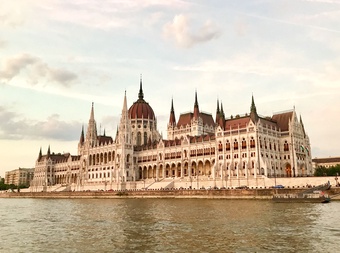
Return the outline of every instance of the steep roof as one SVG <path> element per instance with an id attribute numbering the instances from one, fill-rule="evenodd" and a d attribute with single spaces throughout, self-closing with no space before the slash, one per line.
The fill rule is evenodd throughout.
<path id="1" fill-rule="evenodd" d="M 191 125 L 191 120 L 193 119 L 194 115 L 192 112 L 188 112 L 190 113 L 181 114 L 178 121 L 177 126 L 179 129 L 182 125 L 184 127 L 187 125 Z M 214 125 L 214 121 L 212 115 L 207 113 L 201 112 L 199 114 L 200 119 L 201 117 L 204 125 Z"/>
<path id="2" fill-rule="evenodd" d="M 230 119 L 226 120 L 225 125 L 225 130 L 233 129 L 244 128 L 246 127 L 250 120 L 250 117 L 248 116 L 246 117 L 245 117 Z"/>
<path id="3" fill-rule="evenodd" d="M 112 137 L 108 136 L 99 136 L 97 137 L 99 144 L 100 145 L 109 144 L 113 143 L 113 141 Z"/>
<path id="4" fill-rule="evenodd" d="M 272 120 L 276 122 L 277 123 L 277 127 L 283 131 L 288 131 L 289 129 L 289 120 L 291 120 L 293 116 L 293 111 L 288 111 L 290 112 L 287 112 L 276 114 L 272 116 Z"/>

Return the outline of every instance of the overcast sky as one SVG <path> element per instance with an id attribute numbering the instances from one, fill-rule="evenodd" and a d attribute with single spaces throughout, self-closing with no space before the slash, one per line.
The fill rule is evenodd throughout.
<path id="1" fill-rule="evenodd" d="M 217 98 L 222 102 L 226 116 L 249 113 L 253 93 L 259 115 L 271 116 L 276 112 L 295 109 L 302 119 L 311 141 L 313 157 L 340 156 L 339 144 L 340 106 L 340 0 L 222 0 L 218 1 L 212 0 L 112 0 L 108 1 L 88 0 L 63 1 L 59 0 L 12 0 L 0 1 L 0 176 L 4 176 L 5 172 L 20 167 L 33 167 L 41 147 L 44 154 L 50 144 L 52 152 L 77 154 L 77 147 L 82 125 L 88 123 L 92 101 L 94 105 L 98 131 L 114 137 L 121 112 L 125 89 L 127 93 L 128 107 L 138 98 L 140 73 L 143 77 L 144 98 L 153 108 L 158 120 L 158 128 L 165 138 L 172 97 L 177 119 L 181 113 L 193 111 L 195 90 L 197 91 L 200 110 L 211 113 L 215 117 Z"/>

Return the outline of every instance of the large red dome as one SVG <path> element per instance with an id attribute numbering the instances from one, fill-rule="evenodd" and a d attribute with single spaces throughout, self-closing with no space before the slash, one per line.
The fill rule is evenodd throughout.
<path id="1" fill-rule="evenodd" d="M 154 112 L 152 108 L 144 99 L 144 97 L 142 87 L 142 81 L 140 81 L 140 88 L 138 96 L 138 100 L 135 102 L 133 104 L 129 109 L 128 112 L 130 119 L 150 119 L 155 120 L 155 117 Z"/>

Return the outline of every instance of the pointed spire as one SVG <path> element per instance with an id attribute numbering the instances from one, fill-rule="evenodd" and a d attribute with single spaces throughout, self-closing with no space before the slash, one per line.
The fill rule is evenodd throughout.
<path id="1" fill-rule="evenodd" d="M 41 159 L 42 155 L 42 148 L 40 146 L 40 149 L 38 157 L 38 161 Z"/>
<path id="2" fill-rule="evenodd" d="M 215 123 L 218 124 L 219 124 L 220 114 L 219 101 L 217 98 L 217 105 L 216 114 L 216 118 Z"/>
<path id="3" fill-rule="evenodd" d="M 84 136 L 84 125 L 82 125 L 82 129 L 79 143 L 82 144 L 83 144 L 85 139 Z"/>
<path id="4" fill-rule="evenodd" d="M 258 116 L 254 100 L 254 96 L 252 94 L 252 101 L 250 111 L 250 117 L 254 123 L 256 123 L 258 119 Z"/>
<path id="5" fill-rule="evenodd" d="M 118 142 L 118 137 L 119 133 L 118 126 L 117 127 L 115 139 L 115 142 Z"/>
<path id="6" fill-rule="evenodd" d="M 105 137 L 106 136 L 105 131 L 105 127 L 104 130 L 103 136 Z"/>
<path id="7" fill-rule="evenodd" d="M 173 128 L 176 124 L 176 122 L 174 108 L 173 103 L 173 99 L 172 97 L 171 104 L 171 108 L 169 122 L 169 126 L 170 124 Z"/>
<path id="8" fill-rule="evenodd" d="M 223 103 L 221 102 L 219 115 L 218 119 L 219 117 L 219 121 L 215 122 L 224 130 L 225 122 L 225 116 L 223 108 Z"/>
<path id="9" fill-rule="evenodd" d="M 50 144 L 48 147 L 47 155 L 49 158 L 50 154 Z"/>
<path id="10" fill-rule="evenodd" d="M 197 94 L 197 90 L 195 90 L 195 102 L 194 106 L 196 107 L 197 106 L 198 108 L 198 103 Z"/>
<path id="11" fill-rule="evenodd" d="M 95 145 L 96 145 L 97 139 L 97 129 L 95 120 L 94 115 L 94 103 L 92 102 L 90 117 L 87 129 L 86 140 L 92 147 Z"/>
<path id="12" fill-rule="evenodd" d="M 300 116 L 300 122 L 304 136 L 305 138 L 306 134 L 305 131 L 304 126 L 301 115 Z"/>
<path id="13" fill-rule="evenodd" d="M 91 112 L 90 116 L 90 120 L 94 120 L 94 102 L 92 102 Z"/>
<path id="14" fill-rule="evenodd" d="M 143 100 L 144 96 L 142 86 L 142 73 L 140 76 L 140 88 L 138 96 L 139 100 Z"/>
<path id="15" fill-rule="evenodd" d="M 223 109 L 223 105 L 221 101 L 221 107 L 220 114 L 224 121 L 225 117 L 225 114 Z"/>
<path id="16" fill-rule="evenodd" d="M 194 111 L 194 119 L 198 120 L 199 116 L 199 108 L 197 96 L 197 91 L 195 91 L 195 96 Z"/>
<path id="17" fill-rule="evenodd" d="M 126 91 L 125 89 L 124 99 L 123 106 L 123 110 L 121 111 L 126 112 L 127 110 L 127 100 Z"/>

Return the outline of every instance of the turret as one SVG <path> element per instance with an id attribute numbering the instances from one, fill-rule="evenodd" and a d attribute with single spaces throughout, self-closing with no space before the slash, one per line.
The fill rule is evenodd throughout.
<path id="1" fill-rule="evenodd" d="M 217 104 L 216 115 L 215 124 L 218 125 L 219 125 L 220 114 L 219 101 L 217 98 Z"/>
<path id="2" fill-rule="evenodd" d="M 250 116 L 251 120 L 255 123 L 257 122 L 259 117 L 258 116 L 255 104 L 253 94 L 252 97 L 252 101 L 250 111 Z"/>
<path id="3" fill-rule="evenodd" d="M 82 126 L 82 129 L 79 142 L 80 145 L 83 145 L 85 140 L 84 135 L 84 126 Z"/>
<path id="4" fill-rule="evenodd" d="M 199 109 L 197 97 L 197 91 L 195 91 L 195 98 L 194 109 L 193 118 L 196 120 L 198 120 L 199 116 Z"/>
<path id="5" fill-rule="evenodd" d="M 97 130 L 96 123 L 94 117 L 94 103 L 92 103 L 91 111 L 87 131 L 85 142 L 86 142 L 92 147 L 96 145 L 97 139 Z"/>
<path id="6" fill-rule="evenodd" d="M 221 101 L 221 108 L 219 116 L 219 125 L 224 131 L 225 121 L 225 116 L 223 108 L 223 105 Z"/>
<path id="7" fill-rule="evenodd" d="M 173 98 L 171 101 L 171 108 L 169 122 L 169 126 L 174 127 L 176 126 L 176 121 L 174 109 L 173 104 Z"/>
<path id="8" fill-rule="evenodd" d="M 39 162 L 42 157 L 42 148 L 40 146 L 40 149 L 38 157 L 38 160 Z"/>

